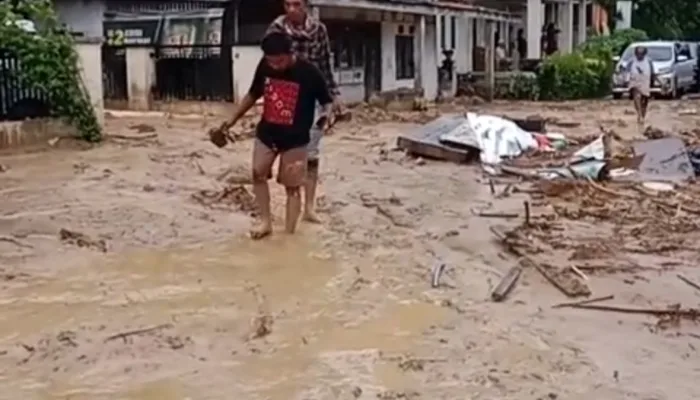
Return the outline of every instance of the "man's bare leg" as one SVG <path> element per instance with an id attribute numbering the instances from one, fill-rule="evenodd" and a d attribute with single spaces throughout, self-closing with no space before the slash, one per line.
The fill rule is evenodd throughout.
<path id="1" fill-rule="evenodd" d="M 253 185 L 253 190 L 255 197 L 256 203 L 260 212 L 260 222 L 250 230 L 250 237 L 255 240 L 264 238 L 272 233 L 272 222 L 270 202 L 270 193 L 267 181 L 259 182 L 255 181 Z"/>
<path id="2" fill-rule="evenodd" d="M 277 155 L 273 150 L 269 148 L 260 141 L 256 139 L 253 150 L 252 164 L 253 166 L 252 176 L 253 180 L 253 190 L 257 207 L 260 213 L 260 222 L 250 230 L 250 237 L 255 240 L 264 238 L 272 233 L 272 220 L 270 202 L 270 193 L 268 184 L 268 180 L 271 174 L 271 169 Z"/>
<path id="3" fill-rule="evenodd" d="M 635 110 L 637 117 L 637 124 L 641 124 L 643 120 L 642 113 L 641 96 L 638 90 L 634 89 L 632 89 L 632 97 Z"/>
<path id="4" fill-rule="evenodd" d="M 287 197 L 286 202 L 285 229 L 286 233 L 293 234 L 296 230 L 297 223 L 301 212 L 301 196 L 299 187 L 285 187 Z"/>
<path id="5" fill-rule="evenodd" d="M 312 223 L 319 223 L 321 222 L 315 211 L 315 202 L 318 179 L 319 164 L 318 160 L 309 160 L 306 179 L 304 183 L 304 207 L 303 220 Z"/>
<path id="6" fill-rule="evenodd" d="M 643 123 L 646 121 L 647 111 L 648 110 L 649 98 L 648 96 L 641 96 L 640 94 L 640 109 L 641 119 Z"/>

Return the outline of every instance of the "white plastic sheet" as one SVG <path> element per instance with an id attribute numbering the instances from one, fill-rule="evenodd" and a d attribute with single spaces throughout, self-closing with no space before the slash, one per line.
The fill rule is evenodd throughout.
<path id="1" fill-rule="evenodd" d="M 460 145 L 471 145 L 476 141 L 480 150 L 480 160 L 487 172 L 496 173 L 495 169 L 491 167 L 499 164 L 503 158 L 515 158 L 527 150 L 537 148 L 538 144 L 532 133 L 525 131 L 511 121 L 500 117 L 467 113 L 464 123 L 451 131 L 442 135 L 439 141 Z"/>
<path id="2" fill-rule="evenodd" d="M 604 136 L 600 135 L 597 139 L 590 143 L 573 154 L 572 158 L 572 162 L 584 160 L 597 160 L 602 161 L 605 157 L 605 149 Z"/>

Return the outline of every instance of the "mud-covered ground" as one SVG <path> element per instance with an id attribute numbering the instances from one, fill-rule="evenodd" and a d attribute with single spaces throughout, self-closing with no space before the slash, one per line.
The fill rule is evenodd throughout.
<path id="1" fill-rule="evenodd" d="M 247 187 L 250 139 L 217 150 L 203 134 L 221 120 L 148 116 L 107 118 L 108 142 L 90 150 L 62 140 L 48 151 L 0 155 L 0 193 L 0 399 L 433 399 L 606 399 L 692 400 L 700 398 L 699 331 L 691 310 L 680 317 L 551 307 L 570 300 L 533 267 L 526 267 L 515 289 L 503 303 L 491 302 L 491 290 L 518 259 L 495 239 L 490 228 L 517 229 L 508 241 L 514 250 L 553 274 L 574 279 L 594 297 L 614 295 L 605 305 L 663 310 L 677 303 L 682 310 L 699 307 L 700 293 L 677 276 L 700 283 L 697 260 L 699 192 L 690 185 L 668 198 L 613 185 L 532 185 L 507 178 L 495 183 L 493 195 L 478 165 L 459 165 L 412 158 L 395 149 L 396 137 L 437 112 L 393 114 L 364 110 L 349 124 L 340 126 L 324 141 L 319 226 L 303 224 L 294 238 L 280 233 L 257 244 L 246 237 L 253 208 Z M 560 122 L 549 128 L 575 138 L 599 133 L 599 126 L 614 130 L 623 140 L 641 136 L 627 102 L 602 101 L 548 104 L 509 103 L 467 106 L 472 110 L 519 117 L 537 114 Z M 653 102 L 649 123 L 665 131 L 692 133 L 700 119 L 700 102 Z M 532 205 L 530 225 L 522 227 L 523 218 L 477 217 L 478 210 L 522 214 L 524 199 Z M 439 288 L 430 288 L 430 270 L 439 262 L 447 264 Z M 282 190 L 273 191 L 278 232 L 282 222 Z"/>

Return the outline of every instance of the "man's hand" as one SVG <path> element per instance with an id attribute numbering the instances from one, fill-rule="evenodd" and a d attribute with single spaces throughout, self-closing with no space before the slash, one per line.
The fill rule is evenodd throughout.
<path id="1" fill-rule="evenodd" d="M 331 111 L 336 114 L 341 114 L 343 110 L 343 105 L 341 101 L 337 95 L 332 102 Z"/>
<path id="2" fill-rule="evenodd" d="M 323 124 L 322 131 L 323 135 L 327 135 L 330 131 L 332 127 L 333 123 L 333 119 L 334 119 L 332 115 L 328 115 L 328 117 L 326 117 L 324 122 Z"/>
<path id="3" fill-rule="evenodd" d="M 228 131 L 236 123 L 236 119 L 233 119 L 225 121 L 219 127 L 210 129 L 208 133 L 211 142 L 220 148 L 225 147 L 228 141 L 235 142 L 235 138 L 230 135 Z"/>
<path id="4" fill-rule="evenodd" d="M 237 120 L 235 119 L 229 119 L 231 120 L 224 121 L 221 126 L 221 129 L 225 131 L 226 133 L 231 128 L 237 123 Z"/>
<path id="5" fill-rule="evenodd" d="M 321 111 L 322 116 L 317 123 L 317 127 L 321 129 L 323 135 L 326 135 L 331 129 L 335 119 L 335 114 L 333 110 L 334 103 L 328 103 L 330 104 L 323 105 Z"/>

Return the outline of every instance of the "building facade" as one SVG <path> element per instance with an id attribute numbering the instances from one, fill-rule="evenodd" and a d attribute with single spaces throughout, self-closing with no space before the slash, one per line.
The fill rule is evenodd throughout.
<path id="1" fill-rule="evenodd" d="M 311 11 L 327 25 L 332 44 L 333 62 L 341 94 L 347 102 L 363 101 L 378 93 L 405 89 L 421 92 L 428 99 L 454 94 L 456 75 L 484 70 L 489 31 L 499 37 L 510 54 L 514 48 L 516 32 L 522 29 L 527 39 L 527 58 L 540 58 L 542 54 L 542 28 L 548 23 L 555 23 L 561 32 L 558 37 L 560 51 L 566 52 L 585 39 L 586 28 L 590 22 L 589 0 L 555 0 L 487 1 L 469 0 L 310 0 Z M 240 99 L 246 92 L 261 54 L 259 44 L 268 24 L 283 11 L 281 0 L 208 0 L 178 1 L 154 0 L 56 0 L 56 8 L 61 19 L 78 35 L 103 37 L 107 47 L 122 48 L 109 60 L 126 63 L 124 78 L 145 86 L 126 95 L 153 96 L 153 89 L 163 85 L 168 76 L 178 75 L 166 71 L 166 65 L 186 65 L 203 71 L 190 73 L 184 69 L 179 72 L 181 79 L 170 79 L 170 85 L 187 80 L 202 87 L 202 80 L 216 71 L 228 77 L 214 79 L 231 94 L 210 99 L 204 95 L 188 95 L 189 100 Z M 187 62 L 164 61 L 179 56 L 185 57 L 203 53 L 186 50 L 186 46 L 207 48 L 206 53 L 219 61 Z M 149 102 L 143 99 L 136 102 L 141 108 Z M 127 93 L 133 85 L 124 82 Z M 203 79 L 186 77 L 200 74 Z M 150 64 L 130 66 L 135 62 Z M 150 71 L 146 77 L 140 71 Z"/>

